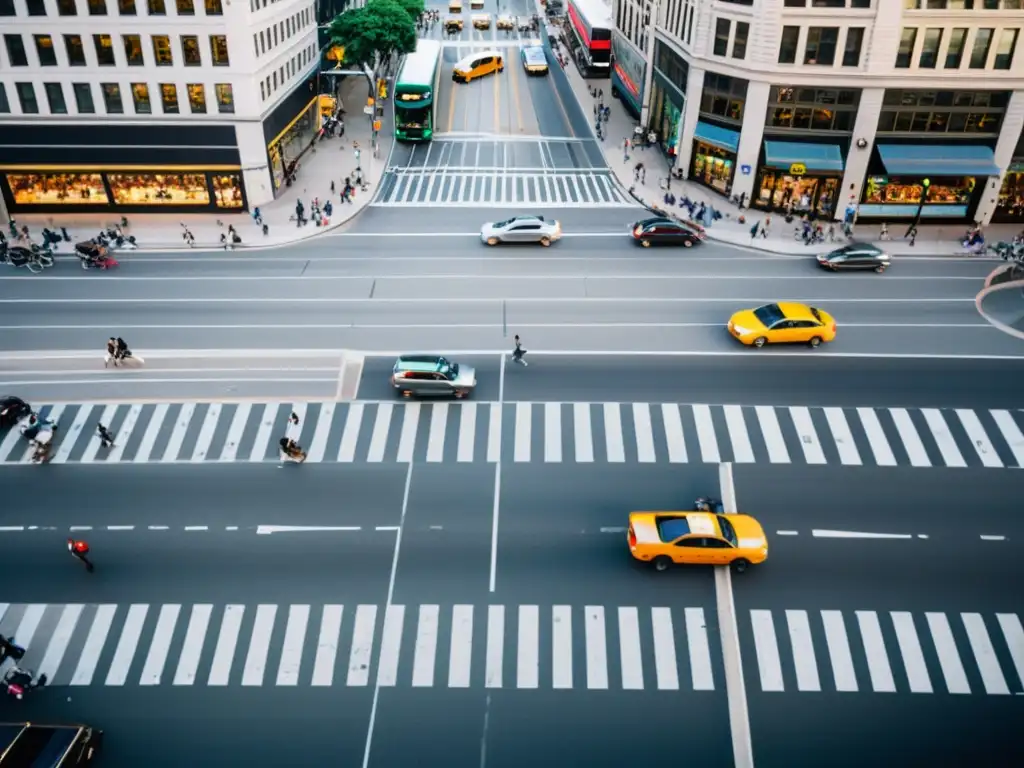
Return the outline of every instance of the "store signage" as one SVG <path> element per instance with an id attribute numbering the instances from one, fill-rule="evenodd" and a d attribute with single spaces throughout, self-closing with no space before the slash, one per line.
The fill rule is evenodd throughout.
<path id="1" fill-rule="evenodd" d="M 793 163 L 789 168 L 789 174 L 792 176 L 801 176 L 806 174 L 807 170 L 805 165 L 801 163 Z"/>
<path id="2" fill-rule="evenodd" d="M 740 168 L 742 175 L 750 175 L 752 169 L 750 165 L 743 164 Z"/>

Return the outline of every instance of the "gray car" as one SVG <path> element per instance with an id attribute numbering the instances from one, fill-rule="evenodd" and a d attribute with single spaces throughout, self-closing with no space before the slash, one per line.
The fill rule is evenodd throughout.
<path id="1" fill-rule="evenodd" d="M 494 246 L 504 243 L 538 243 L 544 246 L 548 246 L 559 239 L 563 235 L 559 221 L 548 221 L 539 216 L 517 216 L 505 221 L 490 223 L 484 225 L 481 232 L 481 238 L 486 245 Z"/>
<path id="2" fill-rule="evenodd" d="M 391 379 L 393 387 L 404 396 L 453 396 L 457 398 L 465 397 L 475 389 L 476 377 L 474 368 L 449 361 L 445 357 L 436 355 L 402 355 L 395 363 Z"/>

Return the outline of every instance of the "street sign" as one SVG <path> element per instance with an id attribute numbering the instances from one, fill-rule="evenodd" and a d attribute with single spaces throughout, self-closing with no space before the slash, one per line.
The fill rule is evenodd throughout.
<path id="1" fill-rule="evenodd" d="M 789 168 L 789 174 L 793 176 L 801 176 L 806 174 L 807 170 L 805 165 L 801 163 L 793 163 Z"/>
<path id="2" fill-rule="evenodd" d="M 742 175 L 750 175 L 752 169 L 750 165 L 746 164 L 741 165 L 741 171 Z"/>
<path id="3" fill-rule="evenodd" d="M 367 115 L 373 115 L 375 110 L 373 106 L 367 106 L 363 108 L 363 113 Z"/>

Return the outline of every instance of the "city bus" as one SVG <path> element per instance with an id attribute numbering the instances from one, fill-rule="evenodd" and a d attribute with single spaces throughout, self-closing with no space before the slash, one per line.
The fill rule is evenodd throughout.
<path id="1" fill-rule="evenodd" d="M 610 8 L 601 0 L 568 0 L 567 10 L 572 32 L 567 41 L 574 54 L 582 63 L 586 75 L 598 77 L 609 77 L 611 70 L 611 58 L 612 22 Z"/>
<path id="2" fill-rule="evenodd" d="M 29 765 L 50 768 L 69 768 L 89 766 L 97 755 L 102 742 L 103 732 L 83 725 L 46 725 L 25 722 L 21 723 L 0 723 L 0 768 L 24 768 Z"/>
<path id="3" fill-rule="evenodd" d="M 440 42 L 420 39 L 414 52 L 407 55 L 403 62 L 394 88 L 395 136 L 399 141 L 430 141 L 435 129 L 435 115 L 441 65 L 442 46 Z"/>

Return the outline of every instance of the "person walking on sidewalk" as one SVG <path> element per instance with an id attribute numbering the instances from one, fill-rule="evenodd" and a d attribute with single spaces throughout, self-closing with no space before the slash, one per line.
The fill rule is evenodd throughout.
<path id="1" fill-rule="evenodd" d="M 252 212 L 252 216 L 254 221 L 258 226 L 262 226 L 263 222 L 263 219 L 261 211 L 259 207 L 255 207 Z"/>
<path id="2" fill-rule="evenodd" d="M 916 241 L 917 233 L 917 226 L 916 222 L 912 222 L 908 228 L 904 236 L 904 240 L 905 239 L 909 238 L 909 245 L 914 246 Z"/>

